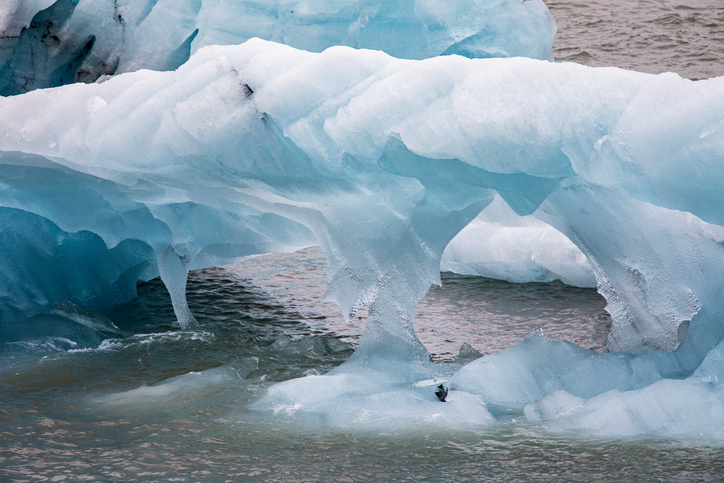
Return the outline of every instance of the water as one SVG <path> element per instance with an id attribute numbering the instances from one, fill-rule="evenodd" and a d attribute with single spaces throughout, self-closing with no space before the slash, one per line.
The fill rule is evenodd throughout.
<path id="1" fill-rule="evenodd" d="M 551 0 L 546 2 L 558 24 L 558 31 L 554 43 L 554 55 L 557 61 L 567 61 L 594 66 L 612 66 L 655 74 L 670 71 L 691 79 L 701 79 L 724 75 L 724 3 L 720 0 Z"/>
<path id="2" fill-rule="evenodd" d="M 316 481 L 334 479 L 339 481 L 440 480 L 471 481 L 566 481 L 595 480 L 638 481 L 642 479 L 715 481 L 724 468 L 724 447 L 660 439 L 626 440 L 550 434 L 536 426 L 510 420 L 492 427 L 458 430 L 426 426 L 386 432 L 308 426 L 260 415 L 247 407 L 274 382 L 325 372 L 348 359 L 364 328 L 364 311 L 356 324 L 345 324 L 335 306 L 323 301 L 324 257 L 318 248 L 310 248 L 297 253 L 256 257 L 240 265 L 191 273 L 188 286 L 189 306 L 203 326 L 195 331 L 177 331 L 169 298 L 158 279 L 139 286 L 139 299 L 106 315 L 131 336 L 107 341 L 99 349 L 52 350 L 61 341 L 45 340 L 30 348 L 27 344 L 6 344 L 0 356 L 0 441 L 0 478 L 14 481 Z M 432 289 L 415 314 L 421 339 L 437 360 L 450 362 L 464 341 L 484 353 L 506 349 L 540 327 L 552 338 L 568 338 L 599 350 L 609 324 L 603 300 L 595 291 L 557 284 L 516 284 L 443 273 L 443 286 Z"/>
<path id="3" fill-rule="evenodd" d="M 605 337 L 610 327 L 610 318 L 604 310 L 605 300 L 593 290 L 566 286 L 559 282 L 544 284 L 537 283 L 515 284 L 484 278 L 442 273 L 442 287 L 433 286 L 416 310 L 415 321 L 418 336 L 436 361 L 451 362 L 462 344 L 466 342 L 484 354 L 502 351 L 516 344 L 540 327 L 549 338 L 557 340 L 569 340 L 587 348 L 602 351 Z M 248 286 L 258 287 L 260 294 L 272 297 L 282 306 L 297 312 L 310 327 L 319 330 L 328 330 L 350 342 L 356 342 L 363 332 L 366 315 L 366 309 L 359 310 L 354 324 L 345 323 L 337 305 L 323 301 L 325 287 L 325 259 L 320 249 L 312 248 L 292 254 L 278 254 L 254 258 L 241 265 L 226 267 L 225 272 L 231 272 Z M 243 307 L 237 307 L 234 312 L 243 311 Z"/>
<path id="4" fill-rule="evenodd" d="M 189 280 L 188 301 L 202 327 L 189 331 L 177 331 L 168 295 L 159 280 L 139 285 L 139 299 L 106 315 L 126 336 L 106 341 L 98 349 L 85 349 L 62 337 L 0 346 L 0 481 L 443 481 L 721 481 L 724 470 L 724 449 L 721 444 L 654 438 L 599 438 L 584 434 L 554 434 L 511 417 L 494 426 L 457 429 L 424 425 L 385 431 L 298 424 L 283 417 L 266 417 L 248 406 L 276 382 L 326 372 L 347 360 L 363 332 L 366 314 L 363 310 L 351 325 L 344 322 L 337 307 L 324 301 L 324 262 L 320 250 L 313 248 L 301 252 L 253 258 L 240 265 L 192 273 Z M 443 287 L 434 287 L 416 309 L 416 331 L 436 362 L 450 365 L 463 342 L 486 354 L 511 347 L 540 327 L 549 338 L 569 340 L 600 352 L 609 323 L 604 301 L 595 291 L 552 284 L 515 284 L 443 273 Z M 548 2 L 560 28 L 554 48 L 557 59 L 595 65 L 612 65 L 650 72 L 673 71 L 692 79 L 724 74 L 724 5 L 720 0 L 604 1 L 560 1 Z"/>

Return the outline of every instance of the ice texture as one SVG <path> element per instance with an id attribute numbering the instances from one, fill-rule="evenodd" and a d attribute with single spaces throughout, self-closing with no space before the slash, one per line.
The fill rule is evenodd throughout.
<path id="1" fill-rule="evenodd" d="M 5 0 L 0 6 L 0 66 L 3 66 L 11 56 L 23 29 L 29 27 L 33 18 L 37 13 L 53 4 L 57 0 Z"/>
<path id="2" fill-rule="evenodd" d="M 368 431 L 417 430 L 447 427 L 462 429 L 475 429 L 493 424 L 496 420 L 479 396 L 463 391 L 453 391 L 442 404 L 435 395 L 433 389 L 438 385 L 433 378 L 415 382 L 415 378 L 403 379 L 394 376 L 401 374 L 416 374 L 418 379 L 424 377 L 414 368 L 389 361 L 390 365 L 381 371 L 362 369 L 356 365 L 345 365 L 327 374 L 289 380 L 270 387 L 263 396 L 252 404 L 251 408 L 262 413 L 266 412 L 294 423 L 306 425 L 322 425 Z M 432 377 L 435 371 L 430 366 L 428 376 Z"/>
<path id="3" fill-rule="evenodd" d="M 336 47 L 317 55 L 257 39 L 238 46 L 204 48 L 176 72 L 141 72 L 117 76 L 101 84 L 70 86 L 2 99 L 3 207 L 51 221 L 58 233 L 91 233 L 106 243 L 97 249 L 120 252 L 133 244 L 133 255 L 101 255 L 121 265 L 90 286 L 102 291 L 127 275 L 126 288 L 113 289 L 119 299 L 128 298 L 127 284 L 160 274 L 172 292 L 179 320 L 185 325 L 194 323 L 182 300 L 186 270 L 221 263 L 252 254 L 322 243 L 329 260 L 330 296 L 350 315 L 358 306 L 372 302 L 370 339 L 384 345 L 389 327 L 404 327 L 404 337 L 420 350 L 412 329 L 412 311 L 431 283 L 436 282 L 442 252 L 452 238 L 499 195 L 518 216 L 532 215 L 563 233 L 587 257 L 614 320 L 608 347 L 637 353 L 678 347 L 692 329 L 703 344 L 721 329 L 713 322 L 722 309 L 717 293 L 722 262 L 722 230 L 711 210 L 712 199 L 701 205 L 677 205 L 678 193 L 660 206 L 641 199 L 643 190 L 616 171 L 635 160 L 615 154 L 643 142 L 628 126 L 637 111 L 647 120 L 651 109 L 642 109 L 640 100 L 674 84 L 685 97 L 704 97 L 709 107 L 721 102 L 721 78 L 691 83 L 671 74 L 658 76 L 523 59 L 472 60 L 454 56 L 417 61 L 395 59 L 383 53 Z M 676 130 L 677 150 L 689 145 L 685 161 L 716 178 L 718 165 L 708 161 L 721 155 L 721 111 L 713 107 L 696 111 L 699 130 L 684 140 Z M 6 284 L 3 313 L 48 308 L 65 297 L 26 284 Z M 72 302 L 85 303 L 95 298 L 89 290 L 73 290 Z M 44 284 L 40 267 L 25 279 Z M 56 235 L 48 243 L 59 250 L 68 244 Z M 25 230 L 5 230 L 10 239 Z M 9 267 L 5 277 L 26 269 Z M 689 325 L 696 314 L 703 314 L 701 322 Z"/>
<path id="4" fill-rule="evenodd" d="M 710 352 L 697 370 L 686 379 L 664 379 L 636 390 L 624 391 L 613 389 L 591 398 L 581 398 L 563 390 L 557 390 L 539 400 L 526 405 L 524 413 L 529 420 L 543 423 L 548 429 L 559 430 L 583 429 L 605 435 L 628 436 L 647 434 L 693 437 L 712 440 L 724 440 L 724 387 L 721 380 L 724 357 L 724 346 L 721 342 L 715 349 Z"/>
<path id="5" fill-rule="evenodd" d="M 349 317 L 362 305 L 369 304 L 367 328 L 357 350 L 344 365 L 327 375 L 286 382 L 271 388 L 257 406 L 323 421 L 348 402 L 337 421 L 365 420 L 360 408 L 369 407 L 381 418 L 397 407 L 433 418 L 440 410 L 434 391 L 442 378 L 455 405 L 445 406 L 450 424 L 487 424 L 511 411 L 555 427 L 569 424 L 605 430 L 596 414 L 608 414 L 613 419 L 646 407 L 652 414 L 610 430 L 615 434 L 686 432 L 684 423 L 667 426 L 665 412 L 680 409 L 683 398 L 646 406 L 645 400 L 694 391 L 698 405 L 690 414 L 710 408 L 716 422 L 721 400 L 717 362 L 721 360 L 724 256 L 723 197 L 719 196 L 724 155 L 724 77 L 692 82 L 671 74 L 654 75 L 528 59 L 469 59 L 458 55 L 405 61 L 378 51 L 334 47 L 317 54 L 254 38 L 239 46 L 205 46 L 174 72 L 136 71 L 93 84 L 74 84 L 0 99 L 0 199 L 2 267 L 0 274 L 0 309 L 4 326 L 23 323 L 65 301 L 92 308 L 132 298 L 136 281 L 160 275 L 170 292 L 179 323 L 186 328 L 195 323 L 183 296 L 187 270 L 239 260 L 245 256 L 320 244 L 328 257 L 329 295 Z M 432 283 L 438 283 L 443 250 L 476 216 L 494 228 L 509 229 L 517 219 L 533 230 L 556 229 L 550 259 L 535 257 L 549 273 L 567 277 L 584 266 L 577 252 L 559 237 L 564 236 L 584 255 L 613 318 L 605 355 L 536 334 L 509 351 L 476 359 L 461 368 L 436 366 L 413 332 L 413 310 Z"/>
<path id="6" fill-rule="evenodd" d="M 471 57 L 505 57 L 522 56 L 552 60 L 552 41 L 557 27 L 543 0 L 459 0 L 440 2 L 425 0 L 304 1 L 296 0 L 44 0 L 22 1 L 12 0 L 0 7 L 0 31 L 5 31 L 0 48 L 0 95 L 16 94 L 38 88 L 58 86 L 78 81 L 91 82 L 103 76 L 143 69 L 170 70 L 177 68 L 201 47 L 214 44 L 233 45 L 257 37 L 316 52 L 337 45 L 380 50 L 401 58 L 421 59 L 444 54 L 455 54 Z"/>
<path id="7" fill-rule="evenodd" d="M 441 271 L 448 271 L 464 275 L 480 276 L 517 283 L 561 281 L 569 285 L 584 287 L 596 287 L 595 276 L 586 256 L 562 233 L 532 216 L 519 216 L 497 195 L 495 200 L 487 207 L 448 244 L 442 256 Z"/>

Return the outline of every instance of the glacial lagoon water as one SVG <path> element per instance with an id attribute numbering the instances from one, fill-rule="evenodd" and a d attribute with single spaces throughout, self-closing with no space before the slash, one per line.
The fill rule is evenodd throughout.
<path id="1" fill-rule="evenodd" d="M 724 449 L 720 442 L 655 438 L 602 438 L 583 433 L 550 433 L 513 415 L 492 426 L 456 429 L 428 424 L 386 431 L 297 424 L 283 415 L 272 419 L 249 407 L 272 383 L 329 371 L 348 359 L 364 328 L 365 312 L 348 325 L 335 305 L 323 301 L 325 264 L 318 248 L 295 253 L 257 257 L 239 265 L 191 273 L 188 286 L 189 305 L 201 325 L 190 331 L 178 331 L 168 294 L 158 280 L 139 285 L 137 300 L 106 315 L 125 334 L 88 350 L 59 337 L 3 345 L 0 354 L 0 479 L 10 481 L 493 481 L 720 481 L 724 472 Z M 452 364 L 463 342 L 486 354 L 508 349 L 541 327 L 546 336 L 601 351 L 608 324 L 604 301 L 594 290 L 569 287 L 562 284 L 516 284 L 443 273 L 441 288 L 433 287 L 416 312 L 416 331 L 436 362 Z M 595 65 L 611 65 L 651 72 L 673 71 L 694 79 L 724 74 L 724 6 L 717 0 L 620 1 L 614 2 L 548 2 L 560 29 L 553 49 L 557 59 Z"/>
<path id="2" fill-rule="evenodd" d="M 188 286 L 189 305 L 202 327 L 179 332 L 164 285 L 157 280 L 140 285 L 137 300 L 107 315 L 128 337 L 108 340 L 96 349 L 79 349 L 58 338 L 4 345 L 0 358 L 2 396 L 0 410 L 0 474 L 8 481 L 628 481 L 717 481 L 724 470 L 724 448 L 711 442 L 669 440 L 661 438 L 613 439 L 581 434 L 555 434 L 512 417 L 487 428 L 454 429 L 424 423 L 401 430 L 382 431 L 298 424 L 284 417 L 268 418 L 248 406 L 274 382 L 327 372 L 348 358 L 364 327 L 364 311 L 354 324 L 345 323 L 335 306 L 323 301 L 324 257 L 317 247 L 294 253 L 255 257 L 240 265 L 192 272 Z M 592 289 L 576 288 L 557 283 L 517 284 L 445 273 L 442 287 L 434 287 L 418 308 L 416 316 L 420 338 L 438 362 L 450 364 L 464 341 L 483 353 L 505 350 L 541 327 L 549 337 L 572 340 L 600 351 L 609 323 L 604 300 Z"/>
<path id="3" fill-rule="evenodd" d="M 546 2 L 557 22 L 558 30 L 553 47 L 556 60 L 573 62 L 594 66 L 612 66 L 649 73 L 674 72 L 688 79 L 702 79 L 724 75 L 724 4 L 716 0 L 593 0 L 587 1 L 565 0 L 554 0 Z"/>

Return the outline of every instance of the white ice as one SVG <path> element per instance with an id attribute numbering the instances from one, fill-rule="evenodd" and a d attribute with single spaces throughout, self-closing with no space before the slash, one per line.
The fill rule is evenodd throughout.
<path id="1" fill-rule="evenodd" d="M 565 235 L 531 215 L 521 217 L 514 213 L 500 197 L 496 196 L 495 200 L 487 207 L 448 244 L 442 256 L 441 271 L 448 271 L 464 275 L 480 276 L 517 283 L 561 281 L 569 285 L 584 287 L 596 287 L 596 279 L 588 259 Z"/>

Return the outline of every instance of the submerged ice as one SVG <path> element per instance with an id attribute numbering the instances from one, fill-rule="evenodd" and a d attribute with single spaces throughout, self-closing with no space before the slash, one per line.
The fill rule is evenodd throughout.
<path id="1" fill-rule="evenodd" d="M 189 328 L 196 322 L 186 304 L 184 289 L 188 270 L 238 261 L 250 255 L 322 245 L 328 260 L 329 296 L 350 318 L 362 305 L 369 305 L 367 330 L 350 360 L 329 374 L 274 385 L 255 407 L 319 421 L 383 421 L 396 406 L 402 414 L 442 414 L 455 424 L 487 424 L 512 412 L 557 428 L 584 427 L 621 434 L 655 433 L 688 434 L 684 422 L 672 428 L 661 415 L 681 407 L 676 401 L 651 408 L 651 423 L 639 418 L 617 428 L 590 423 L 631 413 L 663 392 L 701 394 L 695 414 L 724 412 L 718 372 L 712 372 L 722 338 L 724 251 L 721 186 L 724 151 L 724 77 L 694 82 L 669 74 L 655 76 L 609 68 L 599 69 L 527 59 L 469 59 L 457 55 L 405 61 L 378 51 L 334 47 L 317 54 L 254 38 L 239 46 L 204 46 L 176 71 L 126 73 L 99 83 L 42 90 L 0 99 L 0 215 L 6 220 L 1 231 L 0 309 L 5 332 L 66 301 L 96 310 L 133 298 L 137 281 L 160 276 L 170 292 L 179 324 Z M 434 365 L 415 335 L 412 317 L 416 304 L 438 278 L 442 266 L 516 281 L 557 279 L 580 286 L 595 285 L 606 298 L 613 325 L 604 355 L 536 334 L 509 351 L 476 359 L 463 367 Z M 449 391 L 449 402 L 440 403 L 433 391 L 442 382 Z"/>

